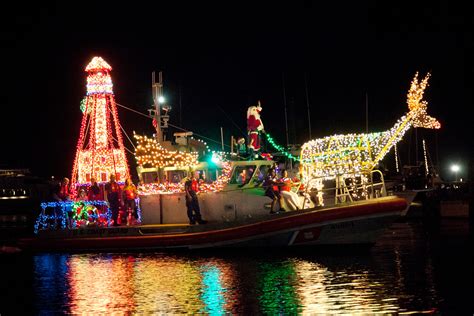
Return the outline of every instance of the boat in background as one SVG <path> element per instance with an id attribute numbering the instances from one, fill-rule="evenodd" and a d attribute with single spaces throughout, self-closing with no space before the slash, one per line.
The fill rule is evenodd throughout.
<path id="1" fill-rule="evenodd" d="M 17 238 L 33 234 L 33 227 L 35 220 L 40 212 L 40 202 L 49 199 L 51 185 L 48 181 L 32 175 L 28 169 L 0 169 L 0 243 L 10 243 Z"/>

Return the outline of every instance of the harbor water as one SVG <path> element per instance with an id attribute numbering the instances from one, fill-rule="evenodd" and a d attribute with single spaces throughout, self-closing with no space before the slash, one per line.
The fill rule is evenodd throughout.
<path id="1" fill-rule="evenodd" d="M 271 314 L 289 315 L 296 314 L 370 314 L 378 313 L 403 314 L 431 313 L 436 314 L 472 315 L 474 303 L 470 299 L 472 280 L 472 248 L 469 243 L 469 224 L 467 219 L 444 219 L 435 223 L 416 221 L 395 223 L 370 250 L 333 249 L 329 251 L 310 248 L 296 250 L 263 248 L 259 249 L 236 249 L 177 252 L 57 254 L 59 253 L 1 255 L 1 296 L 0 315 L 61 314 L 209 314 L 213 315 L 232 314 L 242 315 Z"/>

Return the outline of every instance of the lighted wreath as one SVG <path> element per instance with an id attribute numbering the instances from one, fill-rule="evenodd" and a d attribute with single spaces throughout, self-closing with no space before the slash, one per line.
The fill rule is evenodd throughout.
<path id="1" fill-rule="evenodd" d="M 84 202 L 80 201 L 79 202 L 75 202 L 72 206 L 72 218 L 76 221 L 78 225 L 94 223 L 98 220 L 99 216 L 99 213 L 97 208 L 93 205 L 86 205 Z"/>

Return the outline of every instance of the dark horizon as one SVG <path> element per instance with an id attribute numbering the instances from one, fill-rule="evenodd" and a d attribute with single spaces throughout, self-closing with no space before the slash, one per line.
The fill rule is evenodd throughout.
<path id="1" fill-rule="evenodd" d="M 245 128 L 246 108 L 261 99 L 263 108 L 262 119 L 266 129 L 281 144 L 286 143 L 283 100 L 282 73 L 285 77 L 290 143 L 302 144 L 309 139 L 304 76 L 307 76 L 313 138 L 339 133 L 365 132 L 365 101 L 368 93 L 370 132 L 387 130 L 407 111 L 406 96 L 411 80 L 418 70 L 423 77 L 428 71 L 432 74 L 424 99 L 428 101 L 428 113 L 441 121 L 442 129 L 436 132 L 418 129 L 419 160 L 423 159 L 421 140 L 425 136 L 433 163 L 439 158 L 440 172 L 450 181 L 449 165 L 455 162 L 461 164 L 460 177 L 466 177 L 467 166 L 472 156 L 471 128 L 472 118 L 465 114 L 472 104 L 472 95 L 466 83 L 473 66 L 468 53 L 473 48 L 472 31 L 473 19 L 446 1 L 421 5 L 380 5 L 373 2 L 340 7 L 307 2 L 301 4 L 265 6 L 239 2 L 219 6 L 191 4 L 129 7 L 107 2 L 93 5 L 95 16 L 87 4 L 48 3 L 13 9 L 3 22 L 2 34 L 6 44 L 3 53 L 5 73 L 2 92 L 3 116 L 0 167 L 26 167 L 39 176 L 70 176 L 82 114 L 78 106 L 86 91 L 84 67 L 95 56 L 102 56 L 111 66 L 116 101 L 144 113 L 151 105 L 151 72 L 163 70 L 165 95 L 172 107 L 171 123 L 219 141 L 223 125 L 227 144 L 231 135 L 239 135 Z M 134 131 L 151 135 L 153 131 L 151 121 L 119 107 L 119 119 L 129 135 Z M 399 146 L 403 164 L 408 164 L 408 146 L 414 142 L 415 132 L 411 129 Z M 393 151 L 384 161 L 393 169 Z M 129 165 L 135 173 L 133 157 L 129 154 Z M 181 91 L 182 113 L 178 110 Z M 410 148 L 412 164 L 416 155 Z M 131 147 L 125 138 L 125 147 Z"/>

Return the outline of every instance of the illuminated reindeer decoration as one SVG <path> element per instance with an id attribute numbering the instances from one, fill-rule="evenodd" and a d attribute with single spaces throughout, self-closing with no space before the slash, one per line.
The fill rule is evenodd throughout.
<path id="1" fill-rule="evenodd" d="M 323 187 L 323 180 L 336 179 L 336 191 L 341 186 L 345 186 L 345 179 L 361 177 L 364 186 L 367 182 L 367 177 L 378 163 L 403 136 L 411 126 L 435 129 L 440 129 L 440 123 L 434 118 L 427 115 L 427 101 L 422 100 L 424 91 L 428 84 L 429 72 L 421 82 L 418 81 L 418 73 L 416 73 L 407 96 L 409 112 L 400 118 L 391 129 L 383 132 L 364 134 L 357 134 L 335 135 L 309 141 L 302 146 L 301 155 L 304 181 L 309 189 L 316 188 L 318 192 L 319 205 L 323 205 L 322 191 Z"/>

